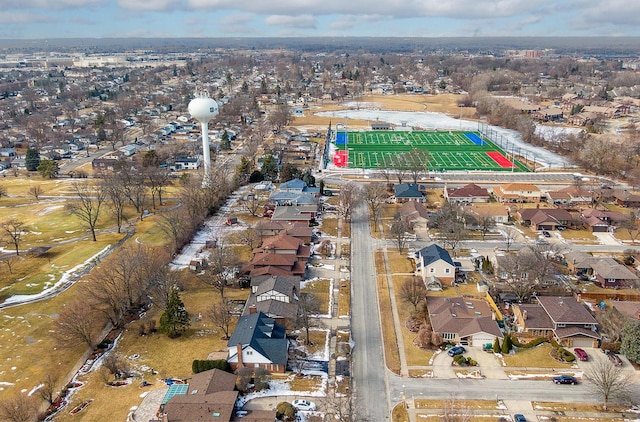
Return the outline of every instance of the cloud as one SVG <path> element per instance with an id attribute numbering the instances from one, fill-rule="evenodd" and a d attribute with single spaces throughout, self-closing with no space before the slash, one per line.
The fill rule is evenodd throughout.
<path id="1" fill-rule="evenodd" d="M 316 29 L 316 20 L 313 16 L 309 15 L 290 16 L 286 15 L 271 15 L 264 19 L 265 24 L 272 26 L 284 26 L 288 27 L 297 28 Z"/>
<path id="2" fill-rule="evenodd" d="M 77 8 L 100 5 L 106 3 L 106 0 L 58 0 L 54 1 L 46 0 L 2 0 L 0 3 L 0 9 L 4 10 L 17 9 L 41 9 L 45 10 L 54 9 Z"/>
<path id="3" fill-rule="evenodd" d="M 120 7 L 131 10 L 150 11 L 165 11 L 172 10 L 181 9 L 185 7 L 184 3 L 180 0 L 118 0 L 117 2 Z"/>
<path id="4" fill-rule="evenodd" d="M 2 12 L 2 20 L 4 24 L 15 24 L 36 23 L 40 23 L 51 22 L 55 20 L 45 15 L 35 13 L 15 12 Z"/>
<path id="5" fill-rule="evenodd" d="M 254 17 L 254 14 L 242 13 L 238 13 L 236 14 L 232 14 L 222 17 L 219 21 L 220 24 L 225 25 L 238 25 L 247 23 L 252 21 Z"/>

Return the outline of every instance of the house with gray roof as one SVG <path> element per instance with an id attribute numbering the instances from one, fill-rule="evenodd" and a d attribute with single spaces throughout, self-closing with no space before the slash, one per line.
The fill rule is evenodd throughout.
<path id="1" fill-rule="evenodd" d="M 457 268 L 450 255 L 446 250 L 436 244 L 433 244 L 419 250 L 415 255 L 416 269 L 416 274 L 422 278 L 425 285 L 432 284 L 433 278 L 437 278 L 440 283 L 446 285 L 452 285 L 455 280 Z"/>
<path id="2" fill-rule="evenodd" d="M 285 327 L 261 312 L 257 312 L 239 318 L 236 326 L 227 344 L 228 352 L 227 360 L 234 371 L 240 367 L 261 367 L 271 372 L 285 373 L 288 355 L 288 344 Z"/>
<path id="3" fill-rule="evenodd" d="M 412 201 L 424 202 L 424 196 L 418 189 L 417 184 L 405 183 L 401 183 L 394 186 L 394 195 L 396 203 L 403 203 L 407 202 Z"/>

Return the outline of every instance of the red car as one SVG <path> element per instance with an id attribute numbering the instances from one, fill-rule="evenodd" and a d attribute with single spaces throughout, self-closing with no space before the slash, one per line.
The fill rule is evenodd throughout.
<path id="1" fill-rule="evenodd" d="M 588 355 L 583 349 L 579 348 L 574 348 L 574 351 L 576 355 L 580 361 L 588 361 L 589 358 Z"/>

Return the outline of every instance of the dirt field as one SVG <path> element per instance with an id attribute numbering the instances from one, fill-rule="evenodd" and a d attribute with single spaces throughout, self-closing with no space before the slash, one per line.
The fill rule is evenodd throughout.
<path id="1" fill-rule="evenodd" d="M 364 96 L 358 101 L 346 101 L 341 103 L 329 102 L 313 105 L 304 112 L 304 116 L 295 118 L 291 126 L 306 130 L 323 130 L 327 128 L 331 119 L 331 117 L 317 116 L 316 113 L 324 111 L 344 110 L 360 108 L 365 109 L 373 108 L 383 110 L 423 112 L 427 111 L 444 113 L 453 116 L 459 116 L 463 118 L 472 118 L 476 115 L 475 108 L 461 108 L 457 106 L 464 96 L 453 94 L 434 95 L 414 94 L 405 94 L 401 95 L 374 95 Z M 371 121 L 349 119 L 349 127 L 354 128 L 370 128 Z"/>

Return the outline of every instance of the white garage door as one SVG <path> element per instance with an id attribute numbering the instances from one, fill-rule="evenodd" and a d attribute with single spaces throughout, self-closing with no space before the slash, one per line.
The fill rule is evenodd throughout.
<path id="1" fill-rule="evenodd" d="M 590 339 L 574 339 L 572 343 L 572 347 L 593 347 L 593 341 Z"/>
<path id="2" fill-rule="evenodd" d="M 483 333 L 472 336 L 472 342 L 471 346 L 480 347 L 484 345 L 485 344 L 491 344 L 495 341 L 495 337 L 489 334 Z"/>

